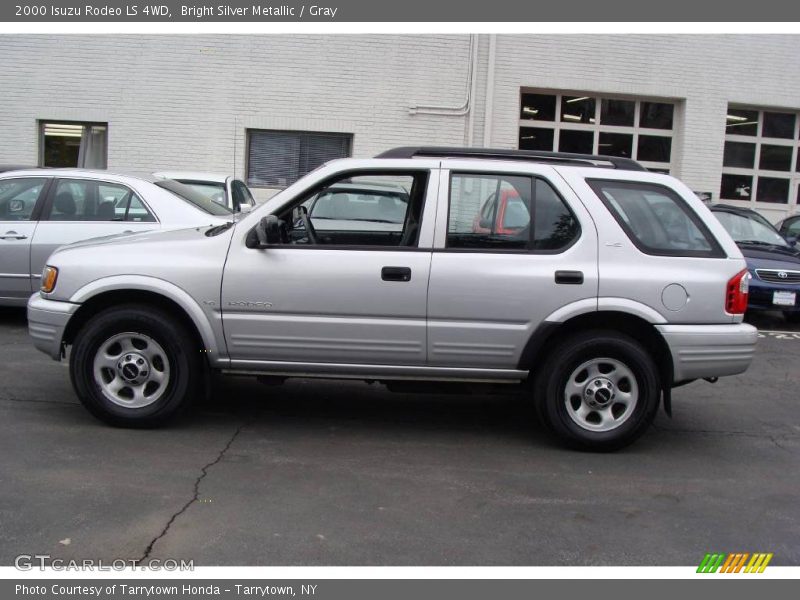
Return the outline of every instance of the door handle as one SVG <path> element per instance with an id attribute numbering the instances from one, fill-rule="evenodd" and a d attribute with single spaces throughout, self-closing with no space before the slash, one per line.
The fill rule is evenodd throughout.
<path id="1" fill-rule="evenodd" d="M 5 235 L 0 236 L 0 240 L 1 239 L 20 240 L 27 239 L 27 235 L 21 235 L 14 231 L 9 231 L 4 234 Z"/>
<path id="2" fill-rule="evenodd" d="M 583 272 L 579 271 L 574 271 L 560 270 L 555 272 L 555 284 L 578 285 L 583 284 L 584 280 Z"/>
<path id="3" fill-rule="evenodd" d="M 381 278 L 385 281 L 396 281 L 407 282 L 411 280 L 411 269 L 407 267 L 384 266 L 381 271 Z"/>

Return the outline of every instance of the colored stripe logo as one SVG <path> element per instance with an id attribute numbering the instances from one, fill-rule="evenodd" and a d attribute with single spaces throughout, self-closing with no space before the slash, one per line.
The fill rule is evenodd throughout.
<path id="1" fill-rule="evenodd" d="M 697 569 L 696 573 L 763 573 L 766 568 L 773 557 L 773 553 L 707 553 L 704 557 Z"/>

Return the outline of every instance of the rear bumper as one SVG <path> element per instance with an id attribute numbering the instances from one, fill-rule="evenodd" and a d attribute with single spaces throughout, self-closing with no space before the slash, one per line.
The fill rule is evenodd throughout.
<path id="1" fill-rule="evenodd" d="M 739 374 L 747 370 L 753 358 L 758 334 L 757 329 L 748 323 L 718 325 L 657 325 L 656 328 L 661 332 L 669 347 L 672 356 L 675 382 L 710 377 L 715 377 Z"/>
<path id="2" fill-rule="evenodd" d="M 748 301 L 748 310 L 774 310 L 788 312 L 793 312 L 800 311 L 800 285 L 783 285 L 771 284 L 755 278 L 750 283 L 750 289 Z M 794 292 L 796 295 L 796 300 L 794 306 L 778 305 L 773 304 L 774 292 Z"/>
<path id="3" fill-rule="evenodd" d="M 29 334 L 36 348 L 47 354 L 55 360 L 60 360 L 62 355 L 62 342 L 65 328 L 73 313 L 79 308 L 79 304 L 44 299 L 37 293 L 28 300 L 27 313 Z"/>

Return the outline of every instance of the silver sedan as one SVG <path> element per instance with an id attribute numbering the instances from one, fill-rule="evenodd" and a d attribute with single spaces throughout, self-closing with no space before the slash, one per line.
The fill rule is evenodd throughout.
<path id="1" fill-rule="evenodd" d="M 47 258 L 57 247 L 78 241 L 111 235 L 141 232 L 154 229 L 172 229 L 221 224 L 231 220 L 233 216 L 229 209 L 212 201 L 205 196 L 175 181 L 155 180 L 107 172 L 78 169 L 33 169 L 4 172 L 0 177 L 0 305 L 24 306 L 28 298 L 39 286 L 39 279 Z"/>

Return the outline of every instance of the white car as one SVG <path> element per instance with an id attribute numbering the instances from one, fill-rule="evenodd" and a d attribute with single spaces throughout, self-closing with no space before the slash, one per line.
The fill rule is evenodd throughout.
<path id="1" fill-rule="evenodd" d="M 254 208 L 256 204 L 252 194 L 243 180 L 228 175 L 203 172 L 181 171 L 160 171 L 152 174 L 155 178 L 174 180 L 184 184 L 209 197 L 215 202 L 224 206 L 235 212 L 248 212 Z"/>
<path id="2" fill-rule="evenodd" d="M 231 211 L 176 181 L 162 180 L 149 181 L 139 177 L 82 169 L 31 169 L 5 172 L 0 175 L 0 305 L 24 306 L 31 294 L 39 288 L 39 278 L 48 256 L 59 246 L 92 238 L 158 229 L 174 229 L 222 224 L 234 219 Z"/>

